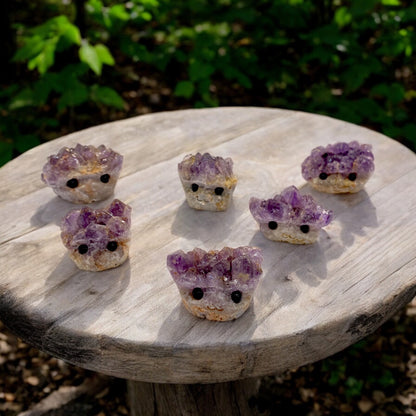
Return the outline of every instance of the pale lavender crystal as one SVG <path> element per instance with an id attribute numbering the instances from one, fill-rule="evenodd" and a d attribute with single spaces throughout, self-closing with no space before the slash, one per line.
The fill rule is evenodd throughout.
<path id="1" fill-rule="evenodd" d="M 349 143 L 341 142 L 329 145 L 325 147 L 321 146 L 313 149 L 310 155 L 306 158 L 302 164 L 302 175 L 307 180 L 311 180 L 318 177 L 322 173 L 329 175 L 338 173 L 346 177 L 351 173 L 355 173 L 359 176 L 369 176 L 374 170 L 374 156 L 371 150 L 373 148 L 368 144 L 359 144 L 356 140 Z"/>
<path id="2" fill-rule="evenodd" d="M 201 249 L 197 248 L 186 253 L 181 250 L 174 252 L 167 257 L 167 267 L 179 289 L 191 291 L 196 288 L 200 288 L 205 291 L 211 292 L 215 297 L 215 292 L 229 294 L 237 290 L 243 293 L 252 293 L 257 285 L 262 272 L 261 265 L 263 259 L 260 250 L 254 247 L 246 247 L 232 248 L 226 247 L 219 251 L 211 251 L 207 252 Z"/>
<path id="3" fill-rule="evenodd" d="M 49 156 L 47 162 L 44 166 L 41 178 L 47 184 L 51 186 L 57 184 L 63 177 L 66 182 L 72 172 L 85 172 L 96 170 L 99 166 L 99 170 L 108 174 L 119 174 L 122 166 L 123 157 L 109 148 L 101 145 L 97 148 L 91 145 L 84 145 L 78 144 L 73 148 L 63 147 L 57 154 Z"/>
<path id="4" fill-rule="evenodd" d="M 131 207 L 116 199 L 106 208 L 102 209 L 92 209 L 88 207 L 72 210 L 65 216 L 61 224 L 61 238 L 66 248 L 73 251 L 77 251 L 81 245 L 86 245 L 89 251 L 83 255 L 87 258 L 95 256 L 105 250 L 109 242 L 116 242 L 121 245 L 129 241 L 130 237 L 131 213 Z"/>
<path id="5" fill-rule="evenodd" d="M 187 155 L 178 165 L 179 176 L 186 181 L 192 181 L 206 183 L 212 183 L 218 181 L 219 176 L 225 181 L 234 177 L 233 172 L 233 163 L 231 158 L 214 157 L 207 153 L 202 154 L 198 153 L 194 155 Z"/>
<path id="6" fill-rule="evenodd" d="M 280 223 L 299 225 L 309 225 L 317 228 L 321 228 L 329 224 L 333 217 L 332 211 L 323 208 L 317 204 L 311 195 L 302 195 L 295 186 L 290 186 L 281 193 L 276 195 L 270 199 L 264 200 L 253 197 L 250 199 L 249 208 L 252 215 L 259 224 L 266 223 L 273 221 Z"/>
<path id="7" fill-rule="evenodd" d="M 88 203 L 105 199 L 112 194 L 120 173 L 122 167 L 123 157 L 109 148 L 102 145 L 95 147 L 91 145 L 85 145 L 77 144 L 74 148 L 64 147 L 57 154 L 49 156 L 41 174 L 41 178 L 43 182 L 52 187 L 55 193 L 64 199 L 77 203 Z"/>

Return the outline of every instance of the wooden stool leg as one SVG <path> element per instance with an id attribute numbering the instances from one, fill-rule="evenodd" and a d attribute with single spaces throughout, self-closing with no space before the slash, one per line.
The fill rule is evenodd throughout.
<path id="1" fill-rule="evenodd" d="M 260 383 L 260 379 L 248 379 L 233 382 L 210 384 L 160 384 L 132 381 L 128 380 L 128 391 L 131 416 L 243 416 L 253 416 L 254 412 L 249 405 L 249 399 L 257 393 Z"/>

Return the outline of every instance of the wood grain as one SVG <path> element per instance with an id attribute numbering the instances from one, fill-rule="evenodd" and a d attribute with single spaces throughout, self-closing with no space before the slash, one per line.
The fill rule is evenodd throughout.
<path id="1" fill-rule="evenodd" d="M 107 124 L 68 135 L 31 150 L 0 169 L 0 248 L 0 319 L 18 335 L 31 344 L 71 363 L 110 375 L 141 381 L 164 383 L 214 383 L 263 375 L 313 362 L 339 351 L 373 331 L 416 294 L 416 157 L 410 150 L 379 133 L 331 118 L 293 111 L 253 108 L 220 108 L 159 113 Z M 106 145 L 124 155 L 124 166 L 114 196 L 133 206 L 131 258 L 119 268 L 99 273 L 79 271 L 69 258 L 60 240 L 59 221 L 73 205 L 56 197 L 40 180 L 40 173 L 47 156 L 79 142 L 83 144 Z M 243 316 L 232 322 L 208 322 L 191 316 L 183 307 L 177 290 L 166 268 L 166 255 L 178 249 L 237 247 L 243 245 L 259 246 L 264 254 L 264 273 L 255 295 L 253 304 Z M 335 219 L 321 234 L 318 242 L 310 246 L 297 246 L 265 240 L 248 210 L 249 197 L 271 197 L 291 184 L 314 196 L 324 206 L 334 211 Z M 354 140 L 373 145 L 376 169 L 365 190 L 353 195 L 325 195 L 311 189 L 301 177 L 300 165 L 312 148 L 337 141 Z M 198 151 L 232 157 L 238 181 L 232 205 L 227 212 L 196 212 L 187 206 L 177 172 L 177 164 L 186 154 Z M 93 205 L 104 206 L 109 200 Z"/>
<path id="2" fill-rule="evenodd" d="M 178 384 L 158 384 L 132 381 L 128 381 L 128 395 L 130 399 L 130 406 L 131 416 L 226 416 L 253 416 L 259 413 L 249 406 L 250 399 L 257 394 L 260 384 L 260 379 L 246 379 L 233 382 L 208 384 L 196 384 L 192 385 Z"/>

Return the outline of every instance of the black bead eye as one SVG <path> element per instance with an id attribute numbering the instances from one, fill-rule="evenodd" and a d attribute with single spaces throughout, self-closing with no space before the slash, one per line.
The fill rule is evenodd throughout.
<path id="1" fill-rule="evenodd" d="M 357 177 L 357 174 L 355 173 L 351 173 L 348 175 L 348 179 L 351 181 L 355 181 Z"/>
<path id="2" fill-rule="evenodd" d="M 100 177 L 100 181 L 103 183 L 108 183 L 110 179 L 110 175 L 108 174 L 104 174 Z"/>
<path id="3" fill-rule="evenodd" d="M 270 221 L 268 224 L 269 229 L 274 230 L 278 228 L 278 226 L 277 222 L 273 221 Z"/>
<path id="4" fill-rule="evenodd" d="M 77 179 L 75 178 L 71 178 L 73 179 L 68 180 L 66 184 L 67 187 L 74 189 L 74 188 L 78 187 L 79 183 Z"/>
<path id="5" fill-rule="evenodd" d="M 323 155 L 322 153 L 322 158 L 326 159 L 328 157 L 328 153 L 324 153 Z"/>
<path id="6" fill-rule="evenodd" d="M 300 228 L 301 232 L 306 234 L 307 233 L 311 230 L 310 229 L 309 225 L 301 225 Z"/>
<path id="7" fill-rule="evenodd" d="M 197 184 L 193 183 L 191 186 L 192 191 L 194 192 L 198 191 L 199 187 Z"/>
<path id="8" fill-rule="evenodd" d="M 224 190 L 224 188 L 220 187 L 216 187 L 214 191 L 217 196 L 218 194 L 218 196 L 223 194 Z"/>
<path id="9" fill-rule="evenodd" d="M 204 293 L 202 289 L 198 287 L 192 290 L 192 295 L 195 300 L 199 300 L 203 298 Z"/>
<path id="10" fill-rule="evenodd" d="M 88 246 L 85 244 L 81 244 L 78 248 L 78 252 L 82 255 L 87 253 L 88 251 Z"/>
<path id="11" fill-rule="evenodd" d="M 326 173 L 322 172 L 321 174 L 320 172 L 319 178 L 322 180 L 326 180 L 328 176 Z"/>
<path id="12" fill-rule="evenodd" d="M 233 302 L 237 304 L 240 303 L 240 302 L 242 298 L 242 292 L 237 290 L 231 293 L 231 298 Z"/>
<path id="13" fill-rule="evenodd" d="M 116 241 L 110 241 L 110 243 L 109 241 L 106 247 L 107 249 L 108 250 L 112 252 L 116 250 L 117 250 L 118 244 Z"/>

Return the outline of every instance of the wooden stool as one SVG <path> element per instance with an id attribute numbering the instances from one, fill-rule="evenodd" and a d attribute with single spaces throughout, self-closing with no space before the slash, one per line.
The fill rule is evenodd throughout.
<path id="1" fill-rule="evenodd" d="M 106 124 L 69 135 L 32 149 L 0 169 L 0 247 L 0 319 L 17 335 L 30 344 L 72 364 L 129 380 L 132 415 L 250 415 L 247 397 L 255 391 L 255 378 L 316 361 L 339 351 L 369 334 L 414 297 L 416 288 L 416 157 L 410 150 L 379 133 L 327 117 L 285 110 L 253 108 L 218 108 L 158 113 Z M 40 173 L 47 157 L 65 146 L 73 147 L 76 143 L 109 146 L 124 156 L 124 166 L 113 196 L 132 206 L 132 242 L 129 260 L 118 268 L 98 273 L 80 271 L 70 259 L 60 239 L 59 225 L 62 217 L 76 206 L 59 198 L 40 181 Z M 245 245 L 261 247 L 264 256 L 263 273 L 251 307 L 242 317 L 233 322 L 211 322 L 193 317 L 182 305 L 178 291 L 166 267 L 166 256 L 178 249 L 238 247 Z M 308 246 L 298 246 L 265 240 L 248 209 L 249 197 L 269 198 L 293 184 L 335 213 L 335 220 L 321 232 L 318 242 Z M 356 194 L 330 195 L 313 191 L 301 176 L 301 163 L 315 146 L 351 140 L 372 144 L 377 169 L 364 190 Z M 187 206 L 176 167 L 186 154 L 199 151 L 232 158 L 238 181 L 232 205 L 227 212 L 205 212 L 193 210 Z M 107 206 L 109 200 L 92 206 Z"/>

